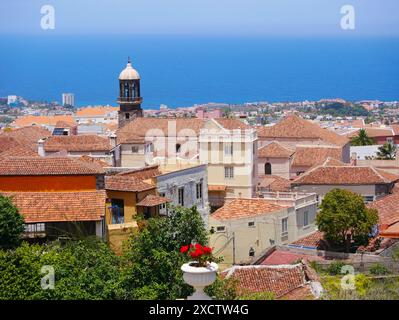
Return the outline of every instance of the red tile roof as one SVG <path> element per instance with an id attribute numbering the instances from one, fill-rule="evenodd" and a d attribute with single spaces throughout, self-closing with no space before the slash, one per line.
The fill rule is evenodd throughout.
<path id="1" fill-rule="evenodd" d="M 105 200 L 106 198 L 105 191 L 87 191 L 83 192 L 13 192 L 1 193 L 4 195 L 11 198 L 14 204 L 18 207 L 19 211 L 24 217 L 26 223 L 52 222 L 73 221 L 96 221 L 101 220 L 105 213 Z"/>
<path id="2" fill-rule="evenodd" d="M 53 136 L 46 139 L 44 146 L 46 152 L 57 152 L 65 150 L 71 152 L 108 152 L 111 150 L 111 146 L 109 140 L 105 138 L 95 135 L 74 135 L 70 136 Z"/>
<path id="3" fill-rule="evenodd" d="M 377 209 L 378 211 L 380 223 L 382 225 L 391 225 L 399 222 L 399 192 L 394 192 L 393 194 L 385 196 L 367 205 L 371 208 Z"/>
<path id="4" fill-rule="evenodd" d="M 144 182 L 138 178 L 130 176 L 113 175 L 111 176 L 105 176 L 105 186 L 106 190 L 118 191 L 135 192 L 139 192 L 153 189 L 157 188 L 155 186 Z"/>
<path id="5" fill-rule="evenodd" d="M 159 137 L 178 136 L 176 137 L 198 136 L 205 123 L 205 121 L 201 119 L 181 118 L 165 119 L 167 118 L 137 118 L 127 124 L 116 132 L 118 143 L 135 143 L 143 142 L 145 137 Z"/>
<path id="6" fill-rule="evenodd" d="M 0 147 L 0 150 L 4 150 L 5 151 L 0 151 L 0 158 L 13 157 L 23 157 L 27 156 L 34 157 L 39 157 L 38 153 L 31 148 L 23 145 L 16 145 L 16 146 L 6 149 L 1 149 Z"/>
<path id="7" fill-rule="evenodd" d="M 334 147 L 306 146 L 300 146 L 296 148 L 292 163 L 292 167 L 312 167 L 316 165 L 320 165 L 329 158 L 333 158 L 338 160 L 342 160 L 342 148 L 338 147 Z"/>
<path id="8" fill-rule="evenodd" d="M 303 247 L 314 248 L 319 248 L 323 246 L 322 242 L 324 238 L 323 233 L 319 231 L 316 231 L 312 233 L 291 243 L 291 245 Z"/>
<path id="9" fill-rule="evenodd" d="M 252 129 L 252 127 L 248 125 L 237 119 L 220 118 L 216 118 L 212 120 L 214 120 L 224 128 L 228 130 L 234 130 L 238 129 L 243 130 L 247 130 Z"/>
<path id="10" fill-rule="evenodd" d="M 320 261 L 325 260 L 321 257 L 296 253 L 288 251 L 283 251 L 278 249 L 274 251 L 263 260 L 260 264 L 263 265 L 272 265 L 291 264 L 296 263 L 303 260 L 308 261 Z"/>
<path id="11" fill-rule="evenodd" d="M 274 141 L 258 149 L 258 157 L 265 158 L 288 158 L 295 152 L 281 145 L 279 142 Z"/>
<path id="12" fill-rule="evenodd" d="M 159 165 L 152 165 L 154 166 L 149 166 L 138 169 L 135 169 L 119 173 L 118 175 L 121 176 L 128 176 L 133 177 L 140 180 L 146 180 L 162 175 L 162 173 L 159 169 Z"/>
<path id="13" fill-rule="evenodd" d="M 324 141 L 335 145 L 342 146 L 348 143 L 348 139 L 333 132 L 327 129 L 322 128 L 316 124 L 301 118 L 295 115 L 290 115 L 278 123 L 272 126 L 260 127 L 258 130 L 258 134 L 259 138 L 270 139 L 276 140 L 276 138 L 306 139 L 317 140 Z"/>
<path id="14" fill-rule="evenodd" d="M 399 176 L 388 173 L 370 166 L 318 166 L 313 169 L 300 176 L 292 182 L 292 185 L 310 184 L 319 185 L 356 185 L 360 184 L 364 185 L 377 184 L 386 184 L 395 182 L 399 180 Z"/>
<path id="15" fill-rule="evenodd" d="M 276 212 L 280 211 L 288 207 L 286 206 L 278 205 L 264 199 L 258 198 L 244 199 L 246 198 L 237 198 L 226 202 L 223 207 L 215 211 L 211 216 L 213 218 L 218 220 L 239 219 L 254 216 Z"/>
<path id="16" fill-rule="evenodd" d="M 275 192 L 280 191 L 284 192 L 286 191 L 290 191 L 291 187 L 291 181 L 282 177 L 275 175 L 268 175 L 264 177 L 263 177 L 259 184 L 259 187 L 262 188 L 266 189 L 269 191 Z"/>
<path id="17" fill-rule="evenodd" d="M 243 294 L 269 292 L 274 294 L 276 299 L 280 299 L 297 289 L 302 288 L 307 285 L 305 273 L 301 264 L 296 265 L 291 265 L 269 266 L 264 265 L 250 266 L 235 266 L 226 270 L 221 274 L 228 278 L 237 279 L 238 293 Z M 305 296 L 312 296 L 310 291 L 306 290 Z"/>
<path id="18" fill-rule="evenodd" d="M 29 127 L 25 127 L 2 133 L 0 136 L 0 147 L 3 147 L 1 140 L 3 140 L 3 144 L 5 138 L 12 140 L 19 145 L 30 148 L 36 151 L 37 149 L 39 139 L 40 140 L 51 136 L 51 132 L 45 129 L 35 126 L 31 126 Z"/>
<path id="19" fill-rule="evenodd" d="M 65 157 L 10 157 L 0 159 L 0 176 L 14 176 L 16 175 L 21 176 L 44 175 L 42 176 L 55 175 L 93 175 L 104 174 L 104 170 L 97 165 Z"/>
<path id="20" fill-rule="evenodd" d="M 393 129 L 389 128 L 363 128 L 366 132 L 368 136 L 372 138 L 385 137 L 390 137 L 395 135 Z M 357 130 L 352 132 L 347 135 L 349 138 L 357 136 L 359 134 L 359 130 Z"/>
<path id="21" fill-rule="evenodd" d="M 167 198 L 155 195 L 147 195 L 143 200 L 138 203 L 137 202 L 137 206 L 150 207 L 152 207 L 166 203 L 171 202 L 171 200 Z"/>

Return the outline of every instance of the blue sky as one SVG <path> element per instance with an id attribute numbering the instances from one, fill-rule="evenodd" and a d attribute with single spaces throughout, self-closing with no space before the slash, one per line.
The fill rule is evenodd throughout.
<path id="1" fill-rule="evenodd" d="M 179 34 L 202 35 L 259 35 L 320 36 L 349 34 L 340 28 L 341 10 L 342 5 L 353 5 L 356 11 L 356 29 L 350 33 L 361 36 L 399 36 L 399 0 L 394 0 L 0 0 L 0 34 L 7 34 L 66 34 Z M 40 8 L 45 4 L 53 5 L 55 9 L 56 25 L 55 30 L 45 31 L 40 28 Z"/>

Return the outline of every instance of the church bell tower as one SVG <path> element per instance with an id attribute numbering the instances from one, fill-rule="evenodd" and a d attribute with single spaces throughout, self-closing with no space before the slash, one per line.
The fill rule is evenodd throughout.
<path id="1" fill-rule="evenodd" d="M 118 114 L 118 124 L 119 128 L 123 127 L 126 124 L 138 117 L 143 117 L 143 111 L 141 107 L 142 99 L 140 92 L 140 76 L 138 72 L 132 67 L 131 62 L 129 57 L 128 62 L 126 68 L 120 73 L 119 78 L 119 83 L 120 91 L 118 101 L 117 101 L 120 106 Z"/>

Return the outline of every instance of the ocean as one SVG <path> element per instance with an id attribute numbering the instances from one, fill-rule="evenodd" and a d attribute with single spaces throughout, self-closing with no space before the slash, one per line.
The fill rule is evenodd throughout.
<path id="1" fill-rule="evenodd" d="M 215 37 L 106 35 L 102 36 L 19 36 L 1 35 L 0 40 L 0 96 L 15 94 L 31 100 L 60 101 L 62 92 L 74 92 L 77 105 L 115 104 L 118 93 L 118 74 L 126 66 L 127 56 L 131 57 L 133 65 L 140 73 L 144 108 L 158 108 L 161 103 L 172 107 L 181 107 L 210 102 L 227 103 L 294 101 L 313 100 L 338 97 L 350 100 L 375 99 L 388 101 L 399 100 L 399 38 L 285 38 Z"/>

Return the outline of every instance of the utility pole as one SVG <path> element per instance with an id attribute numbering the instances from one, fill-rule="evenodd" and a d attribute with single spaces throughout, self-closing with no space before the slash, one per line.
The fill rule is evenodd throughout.
<path id="1" fill-rule="evenodd" d="M 235 265 L 235 260 L 236 262 L 235 255 L 235 232 L 233 232 L 233 238 L 232 236 L 233 240 L 232 238 L 233 242 L 233 265 Z"/>

